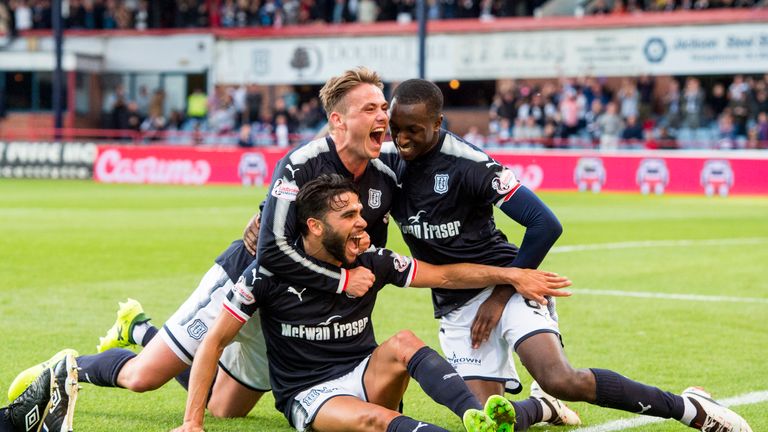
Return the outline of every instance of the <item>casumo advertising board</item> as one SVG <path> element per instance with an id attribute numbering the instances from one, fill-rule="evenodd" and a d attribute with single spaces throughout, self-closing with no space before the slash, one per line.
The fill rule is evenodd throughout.
<path id="1" fill-rule="evenodd" d="M 160 147 L 99 146 L 94 165 L 93 177 L 96 181 L 108 183 L 179 184 L 197 185 L 210 184 L 238 184 L 259 186 L 271 183 L 271 174 L 279 159 L 287 152 L 283 149 L 255 149 L 251 150 L 181 147 Z"/>
<path id="2" fill-rule="evenodd" d="M 731 194 L 768 195 L 768 155 L 761 152 L 645 152 L 605 153 L 581 151 L 547 151 L 543 152 L 490 152 L 497 161 L 513 170 L 522 183 L 533 190 L 578 190 L 586 192 L 632 192 L 646 194 L 683 193 L 727 196 Z M 155 147 L 99 146 L 93 172 L 95 181 L 112 183 L 203 184 L 223 184 L 264 185 L 271 183 L 271 175 L 279 159 L 287 153 L 284 149 L 261 148 L 248 150 L 183 147 Z"/>
<path id="3" fill-rule="evenodd" d="M 37 178 L 60 179 L 91 179 L 93 175 L 93 162 L 96 155 L 97 146 L 92 143 L 27 142 L 0 142 L 0 178 Z"/>

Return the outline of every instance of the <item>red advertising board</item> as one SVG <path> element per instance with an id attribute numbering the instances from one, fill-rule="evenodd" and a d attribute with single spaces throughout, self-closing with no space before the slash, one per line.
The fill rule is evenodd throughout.
<path id="1" fill-rule="evenodd" d="M 745 194 L 768 194 L 768 154 L 757 153 L 711 152 L 650 152 L 604 153 L 578 151 L 580 152 L 492 153 L 493 157 L 502 164 L 512 167 L 523 183 L 531 189 L 542 190 L 586 190 L 595 192 L 608 191 L 652 193 L 699 193 L 712 195 Z"/>
<path id="2" fill-rule="evenodd" d="M 501 163 L 512 168 L 524 184 L 533 190 L 580 190 L 596 192 L 606 191 L 652 193 L 684 193 L 717 195 L 740 194 L 768 195 L 768 154 L 757 152 L 637 152 L 605 153 L 582 151 L 541 152 L 491 152 L 492 156 Z M 186 147 L 99 146 L 94 168 L 94 179 L 101 182 L 124 183 L 199 184 L 242 184 L 261 185 L 271 183 L 271 175 L 279 159 L 287 153 L 285 149 L 261 148 L 248 150 Z"/>
<path id="3" fill-rule="evenodd" d="M 211 148 L 149 146 L 145 147 L 127 146 L 99 146 L 94 166 L 94 179 L 99 182 L 114 183 L 131 183 L 184 184 L 198 185 L 207 184 L 240 184 L 261 185 L 270 183 L 272 172 L 277 163 L 286 153 L 286 149 L 264 148 L 251 150 Z"/>

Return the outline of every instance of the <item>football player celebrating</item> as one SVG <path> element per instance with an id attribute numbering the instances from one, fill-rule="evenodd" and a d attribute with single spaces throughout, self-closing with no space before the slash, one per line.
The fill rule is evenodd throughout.
<path id="1" fill-rule="evenodd" d="M 511 170 L 500 165 L 481 150 L 442 128 L 443 95 L 435 84 L 425 80 L 415 79 L 403 82 L 395 89 L 391 104 L 390 127 L 394 145 L 382 150 L 382 159 L 395 168 L 402 187 L 400 196 L 393 201 L 392 213 L 414 258 L 437 264 L 472 262 L 491 265 L 536 268 L 563 229 L 550 210 L 529 190 L 518 181 Z M 579 423 L 575 414 L 549 395 L 568 401 L 581 401 L 636 413 L 679 420 L 683 424 L 706 431 L 750 431 L 749 426 L 738 414 L 713 402 L 707 393 L 697 388 L 689 388 L 680 396 L 629 379 L 610 370 L 598 369 L 573 369 L 564 354 L 556 321 L 549 309 L 527 300 L 510 286 L 495 286 L 481 291 L 432 289 L 435 316 L 440 319 L 440 341 L 443 351 L 479 398 L 504 393 L 504 384 L 517 379 L 508 351 L 513 348 L 528 371 L 542 388 L 532 387 L 532 398 L 512 403 L 517 416 L 514 430 L 524 430 L 538 422 Z M 526 229 L 520 249 L 509 243 L 495 225 L 492 209 L 494 205 Z M 498 409 L 511 410 L 510 403 L 500 397 Z"/>
<path id="2" fill-rule="evenodd" d="M 343 267 L 362 265 L 376 276 L 371 288 L 364 296 L 339 295 L 316 289 L 311 285 L 297 286 L 254 262 L 232 289 L 221 313 L 200 347 L 193 363 L 184 423 L 177 431 L 201 431 L 208 390 L 213 380 L 219 355 L 257 309 L 266 341 L 272 387 L 277 407 L 297 430 L 334 431 L 349 430 L 372 431 L 441 431 L 445 429 L 401 415 L 397 410 L 410 377 L 414 378 L 429 396 L 463 418 L 465 426 L 470 431 L 496 430 L 497 424 L 481 410 L 481 405 L 448 362 L 409 331 L 401 331 L 378 346 L 375 341 L 371 316 L 378 291 L 386 285 L 453 288 L 480 287 L 495 283 L 518 284 L 522 278 L 536 278 L 542 287 L 541 294 L 569 295 L 557 289 L 570 285 L 570 281 L 555 274 L 521 269 L 462 264 L 435 266 L 398 255 L 386 249 L 372 249 L 361 254 L 359 239 L 366 226 L 356 187 L 348 180 L 336 175 L 324 175 L 305 184 L 299 191 L 295 202 L 300 239 L 294 245 L 313 259 Z M 515 418 L 501 414 L 496 419 L 509 428 Z"/>

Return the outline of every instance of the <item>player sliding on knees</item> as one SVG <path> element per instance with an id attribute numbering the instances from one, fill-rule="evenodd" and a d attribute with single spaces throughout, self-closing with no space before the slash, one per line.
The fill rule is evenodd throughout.
<path id="1" fill-rule="evenodd" d="M 518 181 L 512 171 L 495 161 L 481 150 L 442 128 L 443 95 L 435 83 L 413 78 L 402 83 L 394 91 L 390 109 L 390 127 L 394 145 L 383 145 L 381 158 L 397 172 L 402 192 L 393 201 L 392 212 L 414 257 L 438 264 L 472 262 L 533 268 L 538 266 L 562 230 L 553 213 L 529 190 Z M 440 340 L 443 351 L 477 361 L 455 364 L 457 371 L 466 378 L 475 395 L 498 394 L 489 399 L 491 410 L 516 413 L 515 430 L 524 430 L 541 421 L 564 420 L 562 413 L 570 413 L 556 398 L 568 401 L 583 401 L 605 407 L 664 418 L 673 418 L 690 427 L 710 432 L 752 431 L 738 414 L 712 401 L 707 393 L 697 388 L 690 388 L 678 395 L 631 380 L 611 370 L 572 368 L 563 351 L 559 330 L 551 311 L 525 299 L 509 287 L 495 286 L 478 293 L 433 289 L 434 314 L 441 320 Z M 539 386 L 532 386 L 531 398 L 518 402 L 510 402 L 501 395 L 515 372 L 507 354 L 512 347 Z M 527 228 L 520 249 L 506 241 L 506 237 L 495 227 L 491 205 L 497 205 L 505 214 Z M 493 317 L 485 331 L 475 331 L 480 315 Z M 434 228 L 448 226 L 445 233 Z"/>
<path id="2" fill-rule="evenodd" d="M 407 417 L 397 411 L 411 376 L 431 398 L 461 416 L 468 431 L 492 431 L 498 429 L 495 420 L 483 412 L 481 404 L 448 362 L 409 331 L 401 331 L 378 346 L 375 341 L 371 315 L 378 292 L 387 284 L 421 287 L 440 286 L 447 288 L 483 287 L 495 283 L 519 284 L 519 277 L 539 279 L 542 294 L 565 296 L 570 294 L 557 289 L 571 285 L 569 280 L 552 273 L 468 264 L 435 266 L 398 255 L 386 249 L 374 249 L 361 253 L 357 238 L 367 226 L 361 215 L 362 206 L 355 185 L 337 175 L 325 175 L 303 185 L 296 199 L 297 219 L 302 236 L 294 245 L 313 258 L 338 266 L 363 265 L 375 274 L 374 284 L 365 295 L 358 297 L 339 295 L 307 287 L 298 288 L 254 262 L 229 294 L 223 310 L 201 344 L 193 363 L 184 423 L 177 431 L 202 431 L 208 389 L 213 380 L 219 355 L 258 309 L 267 348 L 271 381 L 277 407 L 297 430 L 334 431 L 445 431 L 440 427 Z M 510 428 L 514 420 L 512 416 L 498 415 L 501 426 Z"/>

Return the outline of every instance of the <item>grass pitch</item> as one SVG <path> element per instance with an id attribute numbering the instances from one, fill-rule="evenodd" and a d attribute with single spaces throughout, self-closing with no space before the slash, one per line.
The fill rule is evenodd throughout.
<path id="1" fill-rule="evenodd" d="M 768 282 L 764 276 L 768 254 L 768 198 L 739 198 L 717 199 L 689 196 L 596 195 L 571 193 L 541 193 L 564 225 L 564 233 L 542 267 L 571 277 L 576 295 L 557 304 L 567 353 L 574 366 L 610 368 L 638 380 L 680 393 L 688 385 L 702 385 L 720 399 L 758 392 L 757 402 L 735 406 L 756 431 L 768 431 L 768 360 Z M 0 388 L 4 391 L 17 372 L 67 346 L 92 354 L 100 336 L 112 324 L 118 301 L 130 296 L 140 300 L 159 326 L 193 290 L 218 253 L 237 237 L 262 198 L 265 190 L 234 187 L 184 187 L 98 184 L 90 182 L 4 180 L 0 182 L 0 298 Z M 74 419 L 79 431 L 166 431 L 182 422 L 186 393 L 173 381 L 158 391 L 142 394 L 84 385 Z M 384 289 L 373 318 L 380 341 L 402 328 L 411 328 L 431 346 L 438 347 L 428 290 Z M 268 394 L 246 419 L 207 419 L 207 431 L 291 431 Z M 458 431 L 463 430 L 458 417 L 431 402 L 413 381 L 406 397 L 405 414 Z M 604 426 L 608 421 L 639 418 L 630 414 L 578 403 L 572 404 L 586 423 L 582 430 L 618 430 Z M 681 431 L 689 430 L 673 421 L 635 426 L 636 431 Z M 523 230 L 501 214 L 496 221 L 513 241 L 519 241 Z M 407 252 L 397 231 L 391 230 L 389 248 Z M 541 427 L 536 430 L 579 430 L 574 428 Z M 525 385 L 531 379 L 519 368 Z"/>

